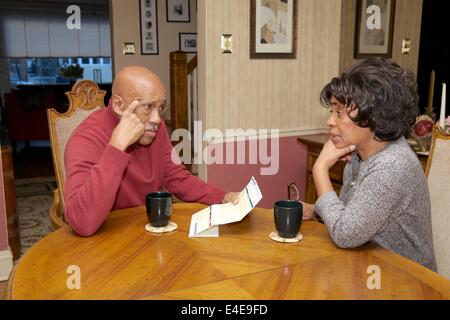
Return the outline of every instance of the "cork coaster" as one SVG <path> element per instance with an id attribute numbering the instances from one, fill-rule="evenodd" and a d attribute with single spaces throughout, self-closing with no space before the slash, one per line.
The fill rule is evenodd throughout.
<path id="1" fill-rule="evenodd" d="M 178 227 L 179 226 L 175 223 L 171 221 L 168 222 L 170 223 L 166 226 L 162 227 L 153 227 L 149 224 L 147 224 L 145 225 L 145 229 L 147 232 L 154 233 L 158 234 L 171 232 L 176 230 Z"/>
<path id="2" fill-rule="evenodd" d="M 276 231 L 274 231 L 270 233 L 269 238 L 274 241 L 282 243 L 295 243 L 300 241 L 303 239 L 303 235 L 300 233 L 298 233 L 296 237 L 292 238 L 284 238 L 280 237 Z"/>

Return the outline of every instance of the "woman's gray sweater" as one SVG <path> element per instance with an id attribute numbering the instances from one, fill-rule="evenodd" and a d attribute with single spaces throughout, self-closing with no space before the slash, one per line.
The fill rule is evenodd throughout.
<path id="1" fill-rule="evenodd" d="M 361 246 L 368 242 L 373 241 L 384 247 L 419 263 L 432 270 L 437 270 L 433 246 L 431 220 L 430 198 L 426 179 L 422 168 L 418 159 L 403 137 L 395 141 L 388 143 L 384 149 L 362 162 L 355 152 L 352 159 L 346 166 L 344 172 L 343 185 L 339 198 L 335 192 L 328 192 L 320 197 L 316 202 L 315 209 L 326 225 L 333 240 L 339 248 L 352 248 Z"/>

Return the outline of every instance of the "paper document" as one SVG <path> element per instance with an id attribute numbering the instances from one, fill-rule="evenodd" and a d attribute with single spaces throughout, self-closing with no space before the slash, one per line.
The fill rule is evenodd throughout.
<path id="1" fill-rule="evenodd" d="M 218 237 L 219 234 L 218 229 L 218 225 L 226 224 L 239 221 L 243 219 L 260 201 L 262 198 L 262 194 L 254 177 L 252 177 L 249 183 L 239 195 L 239 202 L 236 206 L 231 203 L 221 204 L 216 204 L 206 208 L 194 214 L 191 219 L 189 237 Z"/>

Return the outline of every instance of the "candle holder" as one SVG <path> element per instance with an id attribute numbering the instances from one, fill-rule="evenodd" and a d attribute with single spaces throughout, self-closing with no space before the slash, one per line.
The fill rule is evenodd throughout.
<path id="1" fill-rule="evenodd" d="M 417 143 L 417 144 L 420 149 L 416 151 L 425 152 L 429 152 L 431 146 L 432 138 L 432 133 L 427 133 L 426 135 L 422 136 L 418 136 L 414 133 L 412 133 L 411 136 Z"/>
<path id="2" fill-rule="evenodd" d="M 436 123 L 437 120 L 436 113 L 435 114 L 432 110 L 432 112 L 427 112 L 426 115 L 430 117 L 432 119 L 433 123 Z"/>

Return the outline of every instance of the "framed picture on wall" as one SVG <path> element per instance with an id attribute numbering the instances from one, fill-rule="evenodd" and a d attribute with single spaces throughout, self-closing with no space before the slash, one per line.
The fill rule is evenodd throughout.
<path id="1" fill-rule="evenodd" d="M 167 22 L 190 22 L 190 0 L 166 0 L 166 6 Z"/>
<path id="2" fill-rule="evenodd" d="M 179 50 L 185 52 L 189 53 L 193 53 L 197 52 L 197 33 L 179 33 Z"/>
<path id="3" fill-rule="evenodd" d="M 355 47 L 354 58 L 378 57 L 391 58 L 392 56 L 392 50 L 395 10 L 395 0 L 357 0 L 356 26 L 355 33 Z"/>
<path id="4" fill-rule="evenodd" d="M 255 59 L 296 59 L 297 8 L 297 0 L 250 0 L 250 58 Z"/>
<path id="5" fill-rule="evenodd" d="M 141 44 L 141 54 L 146 55 L 159 55 L 158 34 L 158 29 L 157 6 L 157 0 L 140 0 L 140 22 Z"/>

